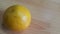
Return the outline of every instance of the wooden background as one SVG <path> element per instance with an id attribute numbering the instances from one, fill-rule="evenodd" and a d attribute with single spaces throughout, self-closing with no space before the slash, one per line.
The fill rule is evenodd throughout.
<path id="1" fill-rule="evenodd" d="M 25 31 L 19 34 L 60 34 L 60 0 L 0 0 L 0 23 L 2 23 L 2 16 L 4 12 L 7 8 L 12 5 L 15 5 L 15 4 L 20 4 L 20 5 L 23 5 L 26 6 L 30 11 L 32 16 L 32 22 L 30 26 L 27 30 L 25 30 Z M 2 30 L 1 26 L 0 26 L 0 34 L 16 34 L 16 33 L 11 33 L 11 32 L 9 33 L 9 32 L 8 33 L 7 32 L 4 32 L 4 30 Z M 1 25 L 1 24 L 0 25 Z"/>

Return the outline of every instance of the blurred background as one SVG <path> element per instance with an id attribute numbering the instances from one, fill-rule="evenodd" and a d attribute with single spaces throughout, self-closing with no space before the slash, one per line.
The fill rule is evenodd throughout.
<path id="1" fill-rule="evenodd" d="M 42 23 L 47 23 L 49 27 L 48 29 L 46 26 L 46 32 L 51 32 L 46 34 L 60 34 L 60 0 L 0 0 L 0 11 L 2 11 L 0 14 L 2 14 L 1 16 L 3 15 L 4 11 L 10 6 L 18 4 L 26 6 L 30 11 L 33 19 L 36 20 L 44 22 Z M 2 22 L 2 17 L 1 18 L 0 22 Z M 37 32 L 37 34 L 41 34 L 39 33 Z M 33 34 L 32 31 L 31 33 Z M 44 34 L 46 33 L 41 33 Z M 45 27 L 44 25 L 43 27 Z M 42 32 L 44 32 L 43 30 Z M 37 22 L 36 21 L 36 23 L 37 23 Z M 39 23 L 40 23 L 40 22 L 39 21 Z M 40 31 L 39 30 L 39 32 L 40 32 Z M 5 34 L 5 33 L 4 32 L 4 34 Z"/>

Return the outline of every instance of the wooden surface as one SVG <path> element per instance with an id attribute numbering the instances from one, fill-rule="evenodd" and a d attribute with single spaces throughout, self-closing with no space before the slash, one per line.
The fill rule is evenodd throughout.
<path id="1" fill-rule="evenodd" d="M 32 19 L 32 22 L 30 26 L 27 30 L 22 33 L 25 34 L 50 34 L 50 31 L 49 33 L 47 29 L 50 27 L 49 24 L 46 23 L 38 20 Z"/>
<path id="2" fill-rule="evenodd" d="M 4 31 L 4 34 L 6 33 L 7 34 L 50 34 L 50 31 L 49 33 L 47 29 L 51 26 L 50 25 L 44 22 L 38 20 L 32 19 L 31 25 L 25 30 L 21 32 L 15 32 L 6 30 L 2 30 Z"/>
<path id="3" fill-rule="evenodd" d="M 32 22 L 30 26 L 27 30 L 22 33 L 23 34 L 60 34 L 60 0 L 0 0 L 0 23 L 2 23 L 2 16 L 4 12 L 9 6 L 17 4 L 23 5 L 27 7 L 30 11 L 32 16 Z M 3 34 L 13 34 L 8 32 L 9 33 L 7 33 L 2 30 L 1 25 L 0 27 L 0 33 Z"/>

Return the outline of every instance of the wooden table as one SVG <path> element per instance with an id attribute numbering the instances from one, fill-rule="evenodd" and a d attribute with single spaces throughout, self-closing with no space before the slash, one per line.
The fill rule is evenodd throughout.
<path id="1" fill-rule="evenodd" d="M 2 16 L 4 12 L 7 8 L 12 5 L 15 5 L 15 4 L 20 4 L 20 5 L 23 5 L 26 6 L 30 10 L 32 17 L 32 22 L 30 26 L 27 30 L 25 30 L 23 33 L 20 34 L 60 34 L 60 0 L 0 0 L 0 23 L 2 23 Z M 1 34 L 14 34 L 10 32 L 10 33 L 9 32 L 7 33 L 7 32 L 5 32 L 2 29 L 0 25 L 0 32 Z M 0 24 L 1 25 L 1 24 Z M 16 34 L 16 33 L 15 34 Z"/>

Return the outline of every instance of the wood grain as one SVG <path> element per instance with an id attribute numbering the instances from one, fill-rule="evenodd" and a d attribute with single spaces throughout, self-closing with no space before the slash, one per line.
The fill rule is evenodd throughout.
<path id="1" fill-rule="evenodd" d="M 25 31 L 19 32 L 8 32 L 4 31 L 8 34 L 49 34 L 51 33 L 46 30 L 50 27 L 50 25 L 44 22 L 38 20 L 32 19 L 32 22 L 30 26 L 29 25 L 29 29 L 28 27 Z"/>
<path id="2" fill-rule="evenodd" d="M 24 31 L 22 34 L 60 34 L 60 0 L 0 0 L 0 10 L 2 10 L 4 13 L 5 9 L 7 9 L 9 6 L 11 6 L 11 5 L 20 4 L 20 5 L 23 5 L 26 6 L 30 10 L 32 16 L 33 17 L 32 22 L 30 26 L 27 30 Z M 6 34 L 7 33 L 0 29 L 0 32 L 1 34 Z M 1 21 L 2 19 L 0 19 Z M 0 21 L 0 23 L 2 22 Z M 7 34 L 9 34 L 9 32 Z M 2 14 L 1 15 L 2 16 Z M 3 10 L 4 10 L 4 11 Z M 1 28 L 1 27 L 0 27 Z M 13 33 L 12 34 L 13 34 Z"/>
<path id="3" fill-rule="evenodd" d="M 47 31 L 47 28 L 51 27 L 49 26 L 50 25 L 46 23 L 38 20 L 32 19 L 32 22 L 30 26 L 23 34 L 49 34 L 51 33 Z"/>

